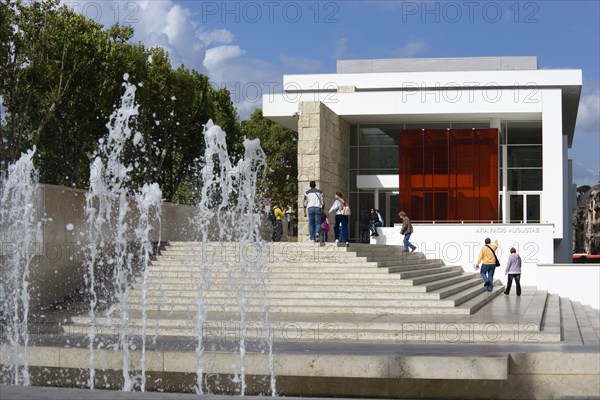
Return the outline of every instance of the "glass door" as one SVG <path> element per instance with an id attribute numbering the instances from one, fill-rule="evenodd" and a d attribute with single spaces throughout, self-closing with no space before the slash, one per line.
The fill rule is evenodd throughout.
<path id="1" fill-rule="evenodd" d="M 386 192 L 386 205 L 385 212 L 386 218 L 384 222 L 386 227 L 393 227 L 395 223 L 398 223 L 399 221 L 398 213 L 400 212 L 399 205 L 399 192 Z"/>
<path id="2" fill-rule="evenodd" d="M 508 213 L 510 223 L 540 223 L 541 215 L 541 192 L 508 192 L 509 201 L 507 205 L 507 215 Z"/>

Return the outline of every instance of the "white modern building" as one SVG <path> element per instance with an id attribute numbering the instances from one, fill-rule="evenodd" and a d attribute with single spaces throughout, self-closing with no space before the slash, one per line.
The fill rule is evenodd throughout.
<path id="1" fill-rule="evenodd" d="M 263 99 L 264 116 L 298 132 L 299 205 L 311 179 L 326 193 L 327 207 L 338 189 L 348 194 L 353 213 L 350 222 L 351 237 L 358 238 L 358 209 L 376 207 L 383 213 L 386 223 L 377 242 L 400 244 L 398 211 L 405 210 L 416 227 L 411 240 L 424 254 L 466 267 L 472 265 L 485 238 L 498 239 L 501 245 L 501 262 L 505 263 L 511 246 L 516 247 L 527 265 L 570 262 L 572 250 L 571 218 L 574 201 L 570 161 L 566 153 L 572 144 L 582 84 L 582 70 L 538 69 L 537 57 L 486 57 L 480 58 L 339 60 L 336 74 L 285 75 L 283 93 L 265 95 Z M 300 221 L 299 233 L 307 234 L 306 221 Z M 524 275 L 524 284 L 537 277 Z"/>

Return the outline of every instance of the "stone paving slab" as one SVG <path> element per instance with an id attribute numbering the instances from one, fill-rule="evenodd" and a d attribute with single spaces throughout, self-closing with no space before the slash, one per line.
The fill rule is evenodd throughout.
<path id="1" fill-rule="evenodd" d="M 145 399 L 152 400 L 156 399 L 167 400 L 190 400 L 194 399 L 211 400 L 248 400 L 250 397 L 235 396 L 205 395 L 157 392 L 144 392 L 146 393 L 102 390 L 74 389 L 46 387 L 25 386 L 10 386 L 0 385 L 0 399 L 5 400 L 38 400 L 42 399 L 51 400 L 139 400 Z M 251 400 L 262 400 L 273 399 L 273 397 L 267 396 L 252 396 Z M 302 398 L 294 397 L 286 397 L 286 399 L 293 400 L 299 400 Z M 312 400 L 322 400 L 322 398 L 312 398 Z"/>
<path id="2" fill-rule="evenodd" d="M 600 354 L 598 347 L 594 345 L 587 345 L 562 343 L 523 343 L 519 344 L 509 343 L 445 343 L 355 343 L 333 342 L 276 342 L 273 348 L 274 354 L 294 354 L 337 355 L 345 354 L 356 355 L 395 356 L 399 357 L 408 356 L 478 356 L 487 357 L 506 356 L 513 353 L 533 353 L 546 352 L 570 354 Z M 31 335 L 30 340 L 30 346 L 59 348 L 87 348 L 86 338 L 70 339 L 62 335 Z M 163 351 L 194 351 L 198 342 L 192 338 L 159 338 L 153 346 L 148 345 L 148 349 Z M 235 352 L 239 350 L 239 341 L 231 340 L 205 341 L 203 346 L 211 352 Z M 247 352 L 259 353 L 264 350 L 264 343 L 259 342 L 245 341 Z M 111 340 L 105 340 L 106 347 L 111 344 Z M 135 345 L 139 344 L 139 340 L 131 340 Z M 119 339 L 113 338 L 114 342 Z"/>

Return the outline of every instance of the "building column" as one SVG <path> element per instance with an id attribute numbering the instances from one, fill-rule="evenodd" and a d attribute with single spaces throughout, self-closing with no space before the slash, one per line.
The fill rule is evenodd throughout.
<path id="1" fill-rule="evenodd" d="M 350 127 L 349 123 L 340 117 L 324 104 L 318 101 L 304 101 L 299 103 L 298 140 L 298 207 L 299 211 L 298 226 L 298 241 L 309 241 L 308 226 L 308 220 L 303 214 L 303 200 L 304 194 L 309 188 L 309 182 L 313 180 L 317 183 L 317 188 L 324 192 L 325 211 L 328 211 L 334 200 L 335 192 L 340 191 L 347 195 L 349 187 L 348 177 L 349 165 L 349 139 Z M 333 241 L 332 233 L 328 240 Z M 333 224 L 332 217 L 329 222 Z"/>
<path id="2" fill-rule="evenodd" d="M 507 150 L 506 146 L 501 146 L 502 151 L 499 157 L 502 157 L 501 164 L 503 165 L 502 170 L 501 178 L 502 196 L 502 223 L 509 223 L 508 207 L 509 203 L 507 185 L 508 185 L 507 164 Z M 498 129 L 499 136 L 501 133 L 501 122 L 500 118 L 494 117 L 490 119 L 490 128 L 494 128 Z M 500 142 L 500 135 L 499 140 Z"/>

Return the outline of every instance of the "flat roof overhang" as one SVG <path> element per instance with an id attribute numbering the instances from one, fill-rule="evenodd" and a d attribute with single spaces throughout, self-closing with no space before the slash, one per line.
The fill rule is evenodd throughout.
<path id="1" fill-rule="evenodd" d="M 572 145 L 581 92 L 582 70 L 528 70 L 524 71 L 480 71 L 389 73 L 319 74 L 313 75 L 284 75 L 285 93 L 263 95 L 263 116 L 294 130 L 298 130 L 298 103 L 302 101 L 321 101 L 343 118 L 351 123 L 385 124 L 434 121 L 442 122 L 487 121 L 494 117 L 506 120 L 524 120 L 541 119 L 541 91 L 537 90 L 538 101 L 534 104 L 515 100 L 508 95 L 496 102 L 468 102 L 467 98 L 484 90 L 506 90 L 513 94 L 515 89 L 522 91 L 521 99 L 530 98 L 536 89 L 561 89 L 563 118 L 563 133 L 568 136 L 568 147 Z M 462 101 L 422 101 L 424 95 L 425 100 L 435 98 L 435 91 L 447 93 L 462 93 Z M 344 93 L 336 91 L 340 86 L 352 86 L 356 92 Z"/>

